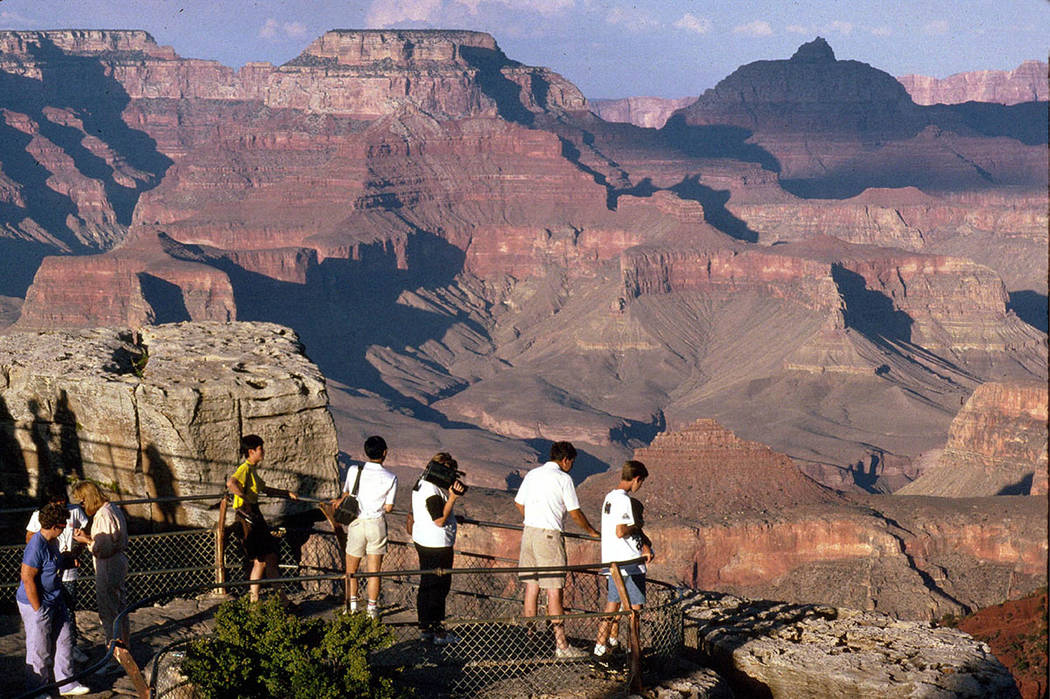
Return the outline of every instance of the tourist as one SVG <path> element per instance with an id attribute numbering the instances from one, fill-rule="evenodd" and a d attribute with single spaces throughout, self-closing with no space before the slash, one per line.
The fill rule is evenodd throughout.
<path id="1" fill-rule="evenodd" d="M 127 607 L 126 591 L 128 531 L 125 516 L 122 510 L 108 500 L 96 483 L 89 481 L 80 481 L 73 487 L 73 497 L 80 504 L 91 519 L 90 534 L 83 532 L 75 536 L 75 540 L 87 544 L 93 556 L 96 573 L 96 598 L 99 615 L 107 644 L 114 639 L 114 623 L 120 611 Z M 115 637 L 127 645 L 130 637 L 128 620 L 125 614 Z"/>
<path id="2" fill-rule="evenodd" d="M 56 503 L 49 503 L 39 510 L 38 521 L 40 528 L 30 539 L 25 548 L 21 565 L 21 582 L 16 593 L 16 599 L 25 630 L 26 644 L 26 674 L 27 690 L 32 690 L 55 681 L 61 682 L 75 674 L 72 655 L 72 620 L 63 595 L 60 574 L 63 564 L 57 540 L 65 528 L 69 513 L 67 508 Z M 78 683 L 71 683 L 60 687 L 61 695 L 86 695 L 90 689 Z"/>
<path id="3" fill-rule="evenodd" d="M 640 503 L 630 496 L 641 488 L 648 475 L 645 465 L 639 461 L 629 460 L 623 465 L 619 485 L 605 496 L 601 512 L 602 563 L 617 563 L 645 558 L 646 562 L 653 560 L 654 555 L 651 542 L 644 533 Z M 608 593 L 604 612 L 609 613 L 629 604 L 631 609 L 640 610 L 646 600 L 646 566 L 644 562 L 618 566 L 624 583 L 628 599 L 623 601 L 608 570 Z M 619 645 L 616 631 L 619 625 L 617 621 L 603 620 L 599 626 L 594 653 L 600 659 Z"/>
<path id="4" fill-rule="evenodd" d="M 89 519 L 81 507 L 69 503 L 65 481 L 60 478 L 55 478 L 46 487 L 42 504 L 55 503 L 68 510 L 69 517 L 57 540 L 59 551 L 63 558 L 63 569 L 61 584 L 65 603 L 71 618 L 71 639 L 73 659 L 77 662 L 82 663 L 88 661 L 88 656 L 77 646 L 78 634 L 75 611 L 77 604 L 76 580 L 79 578 L 77 556 L 84 546 L 74 540 L 74 535 L 87 527 Z M 26 526 L 26 544 L 41 528 L 39 522 L 40 511 L 36 510 L 32 515 Z"/>
<path id="5" fill-rule="evenodd" d="M 524 519 L 519 564 L 522 568 L 537 567 L 566 566 L 567 562 L 564 541 L 564 516 L 567 512 L 589 535 L 598 536 L 598 532 L 592 527 L 580 508 L 574 485 L 570 475 L 577 453 L 570 442 L 556 442 L 550 447 L 550 461 L 526 473 L 515 498 L 515 504 Z M 547 610 L 549 615 L 563 615 L 564 572 L 544 573 L 518 573 L 525 584 L 524 617 L 536 616 L 540 588 L 547 590 Z M 561 658 L 587 657 L 587 653 L 568 644 L 562 620 L 552 621 L 556 643 L 556 657 Z"/>
<path id="6" fill-rule="evenodd" d="M 385 514 L 393 509 L 397 483 L 397 477 L 382 466 L 388 452 L 386 441 L 380 436 L 369 436 L 364 443 L 364 452 L 368 460 L 363 466 L 352 467 L 348 470 L 342 496 L 334 504 L 336 508 L 353 490 L 356 482 L 359 513 L 355 520 L 347 526 L 346 552 L 346 611 L 351 613 L 358 612 L 358 580 L 355 575 L 363 558 L 367 557 L 366 572 L 380 572 L 387 549 L 388 538 Z M 367 613 L 370 618 L 379 619 L 378 602 L 380 590 L 380 577 L 372 576 L 367 581 Z"/>
<path id="7" fill-rule="evenodd" d="M 453 511 L 456 502 L 466 491 L 466 487 L 458 478 L 458 464 L 447 452 L 440 452 L 434 456 L 413 488 L 411 512 L 407 523 L 418 557 L 420 570 L 447 569 L 452 568 L 454 559 L 453 547 L 456 539 L 457 523 Z M 422 641 L 442 645 L 457 640 L 442 628 L 446 613 L 446 600 L 451 587 L 452 576 L 422 573 L 417 594 L 418 623 Z"/>
<path id="8" fill-rule="evenodd" d="M 238 522 L 242 525 L 243 541 L 246 555 L 253 562 L 249 578 L 252 581 L 279 577 L 278 557 L 279 543 L 273 536 L 258 504 L 260 494 L 297 500 L 298 496 L 289 490 L 273 488 L 266 485 L 258 472 L 258 467 L 265 454 L 263 441 L 258 435 L 250 434 L 242 437 L 240 448 L 243 461 L 227 481 L 227 487 L 234 495 L 233 504 Z M 255 602 L 259 601 L 261 584 L 252 584 L 250 588 L 250 601 Z M 283 600 L 283 592 L 279 592 Z"/>

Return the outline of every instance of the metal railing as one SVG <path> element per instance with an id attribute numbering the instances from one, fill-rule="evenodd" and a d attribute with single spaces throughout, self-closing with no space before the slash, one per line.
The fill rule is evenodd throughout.
<path id="1" fill-rule="evenodd" d="M 397 642 L 369 659 L 372 664 L 401 668 L 400 681 L 408 686 L 439 687 L 449 696 L 470 696 L 544 693 L 556 687 L 606 683 L 593 691 L 618 691 L 639 678 L 639 669 L 625 660 L 594 666 L 589 660 L 557 658 L 551 624 L 561 623 L 571 644 L 586 651 L 593 645 L 599 624 L 611 616 L 602 612 L 606 586 L 601 563 L 565 567 L 564 615 L 524 618 L 518 573 L 537 569 L 518 569 L 516 560 L 477 552 L 456 551 L 452 569 L 443 571 L 453 577 L 446 626 L 459 642 L 439 647 L 421 643 L 415 624 L 416 595 L 420 573 L 411 542 L 391 540 L 382 573 L 357 572 L 357 579 L 382 578 L 382 620 L 393 632 Z M 135 601 L 124 614 L 158 601 L 208 591 L 247 586 L 247 562 L 237 541 L 239 527 L 214 528 L 133 536 L 129 542 L 128 599 Z M 329 602 L 334 612 L 341 607 L 345 578 L 342 572 L 343 545 L 332 530 L 279 531 L 281 571 L 290 575 L 267 583 Z M 671 585 L 649 580 L 649 601 L 635 617 L 638 636 L 637 660 L 644 669 L 674 656 L 682 644 L 682 621 L 678 590 Z M 189 641 L 179 641 L 153 656 L 147 695 L 176 698 L 192 694 L 178 667 L 180 646 Z M 93 567 L 90 555 L 85 555 L 78 584 L 79 609 L 94 608 Z M 20 560 L 24 545 L 0 547 L 0 572 Z M 459 518 L 461 525 L 521 530 L 519 525 Z M 114 655 L 138 669 L 127 650 L 111 646 L 108 655 Z M 0 583 L 0 599 L 13 598 L 15 584 Z M 631 629 L 630 612 L 617 612 L 622 628 Z M 185 498 L 199 500 L 221 498 L 219 494 Z M 1 579 L 17 580 L 16 572 Z M 131 506 L 149 500 L 122 502 Z"/>

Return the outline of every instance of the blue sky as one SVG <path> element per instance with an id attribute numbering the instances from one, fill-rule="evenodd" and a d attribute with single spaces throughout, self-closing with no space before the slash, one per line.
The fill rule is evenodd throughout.
<path id="1" fill-rule="evenodd" d="M 722 0 L 628 1 L 608 0 L 0 0 L 0 29 L 95 28 L 143 28 L 184 57 L 213 59 L 237 67 L 253 60 L 281 63 L 298 54 L 311 40 L 331 28 L 463 28 L 490 32 L 510 57 L 528 64 L 549 66 L 576 84 L 590 98 L 636 95 L 675 96 L 696 95 L 748 61 L 789 57 L 798 45 L 821 34 L 829 41 L 838 58 L 860 60 L 895 75 L 917 73 L 939 77 L 975 69 L 1011 69 L 1028 59 L 1046 60 L 1050 33 L 1050 3 L 1045 0 Z"/>

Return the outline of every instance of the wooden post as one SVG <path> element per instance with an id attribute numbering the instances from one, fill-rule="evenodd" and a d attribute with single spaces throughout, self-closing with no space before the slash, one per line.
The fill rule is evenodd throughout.
<path id="1" fill-rule="evenodd" d="M 621 600 L 621 609 L 630 612 L 630 655 L 631 691 L 636 694 L 640 694 L 643 690 L 641 679 L 641 655 L 640 632 L 640 621 L 638 612 L 632 608 L 621 573 L 617 564 L 614 562 L 610 564 L 611 579 L 616 586 Z"/>
<path id="2" fill-rule="evenodd" d="M 141 699 L 149 699 L 150 695 L 149 687 L 143 676 L 141 671 L 131 654 L 122 644 L 118 644 L 114 648 L 113 654 L 124 669 L 134 686 L 138 697 Z"/>
<path id="3" fill-rule="evenodd" d="M 226 582 L 225 554 L 225 535 L 226 517 L 228 505 L 228 499 L 224 494 L 219 506 L 219 513 L 215 536 L 215 554 L 216 576 L 216 583 L 221 585 Z M 218 587 L 215 592 L 220 595 L 224 595 L 228 592 L 225 587 Z"/>

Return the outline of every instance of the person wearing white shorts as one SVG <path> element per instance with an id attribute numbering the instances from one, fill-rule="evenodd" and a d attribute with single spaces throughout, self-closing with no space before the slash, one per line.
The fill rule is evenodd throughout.
<path id="1" fill-rule="evenodd" d="M 366 562 L 366 572 L 380 572 L 388 541 L 385 514 L 393 509 L 397 485 L 397 477 L 382 466 L 388 451 L 385 440 L 378 436 L 371 436 L 364 442 L 364 451 L 368 460 L 364 465 L 348 470 L 343 490 L 345 498 L 351 493 L 355 482 L 359 478 L 357 497 L 359 505 L 359 516 L 347 527 L 346 554 L 346 607 L 349 612 L 358 612 L 358 579 L 354 576 L 363 558 Z M 374 619 L 378 618 L 378 602 L 380 590 L 380 577 L 369 577 L 367 584 L 367 614 Z"/>

